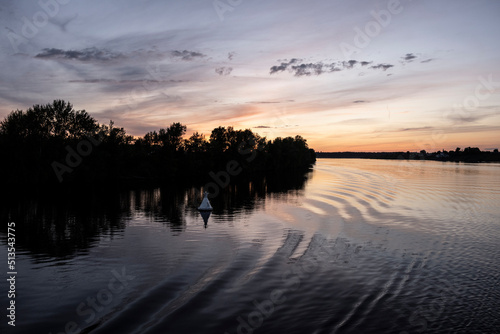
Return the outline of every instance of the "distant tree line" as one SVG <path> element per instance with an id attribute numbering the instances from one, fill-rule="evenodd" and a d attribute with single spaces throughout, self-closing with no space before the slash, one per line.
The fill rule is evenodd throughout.
<path id="1" fill-rule="evenodd" d="M 457 147 L 455 150 L 448 151 L 444 150 L 430 153 L 423 150 L 419 152 L 348 152 L 317 152 L 316 155 L 319 158 L 355 158 L 378 159 L 394 159 L 417 160 L 432 160 L 441 161 L 464 162 L 500 162 L 500 154 L 497 149 L 490 151 L 482 151 L 476 147 L 468 147 L 463 150 Z"/>
<path id="2" fill-rule="evenodd" d="M 116 127 L 112 121 L 107 125 L 100 124 L 84 110 L 75 110 L 71 103 L 61 100 L 56 100 L 52 103 L 44 105 L 35 105 L 26 111 L 18 110 L 11 112 L 0 124 L 0 147 L 4 160 L 0 165 L 0 170 L 5 180 L 4 184 L 18 185 L 27 184 L 89 184 L 116 182 L 121 183 L 162 182 L 166 181 L 185 180 L 205 182 L 210 172 L 215 172 L 226 169 L 230 161 L 240 175 L 252 177 L 266 174 L 301 173 L 307 170 L 315 162 L 316 156 L 314 150 L 309 148 L 305 139 L 299 136 L 268 140 L 249 130 L 236 130 L 232 127 L 220 127 L 213 129 L 208 138 L 197 132 L 185 140 L 186 126 L 179 123 L 173 123 L 169 127 L 146 133 L 143 137 L 138 138 L 128 135 L 124 128 Z"/>

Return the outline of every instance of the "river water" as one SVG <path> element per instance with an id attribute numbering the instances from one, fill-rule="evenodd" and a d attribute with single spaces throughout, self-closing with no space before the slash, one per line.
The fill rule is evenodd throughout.
<path id="1" fill-rule="evenodd" d="M 180 189 L 176 188 L 139 189 L 109 194 L 7 198 L 2 206 L 2 218 L 0 258 L 7 260 L 7 222 L 16 222 L 16 327 L 8 326 L 6 294 L 9 288 L 4 278 L 0 283 L 3 313 L 0 328 L 2 333 L 388 333 L 499 333 L 500 323 L 500 164 L 465 164 L 440 162 L 345 159 L 319 159 L 314 168 L 304 179 L 284 182 L 239 183 L 221 190 L 219 195 L 211 200 L 214 210 L 206 222 L 196 208 L 202 198 L 201 188 Z"/>

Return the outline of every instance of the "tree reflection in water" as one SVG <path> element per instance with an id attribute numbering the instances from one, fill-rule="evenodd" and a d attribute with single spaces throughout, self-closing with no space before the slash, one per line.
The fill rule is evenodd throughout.
<path id="1" fill-rule="evenodd" d="M 29 252 L 36 261 L 44 261 L 49 257 L 67 259 L 86 252 L 104 237 L 111 239 L 120 237 L 124 232 L 127 222 L 139 213 L 156 222 L 161 222 L 174 233 L 182 233 L 186 225 L 186 217 L 194 218 L 199 213 L 197 208 L 203 197 L 203 186 L 184 187 L 176 185 L 168 185 L 161 187 L 120 191 L 87 190 L 67 191 L 60 193 L 52 191 L 26 192 L 11 193 L 1 200 L 0 220 L 5 221 L 14 221 L 16 225 L 17 249 Z M 271 175 L 252 180 L 237 180 L 220 191 L 219 195 L 211 199 L 214 215 L 225 215 L 229 221 L 241 215 L 248 214 L 262 206 L 267 196 L 286 196 L 287 193 L 302 190 L 310 173 Z M 6 241 L 6 223 L 0 227 L 0 237 Z"/>

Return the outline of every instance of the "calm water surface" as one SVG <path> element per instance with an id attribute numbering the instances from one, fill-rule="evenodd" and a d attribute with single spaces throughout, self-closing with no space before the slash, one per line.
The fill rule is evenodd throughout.
<path id="1" fill-rule="evenodd" d="M 211 201 L 215 209 L 206 224 L 196 209 L 202 198 L 201 188 L 182 190 L 166 188 L 128 191 L 110 195 L 42 197 L 36 199 L 6 200 L 2 208 L 2 217 L 0 257 L 6 259 L 6 225 L 9 220 L 17 223 L 17 265 L 16 330 L 6 324 L 6 298 L 2 297 L 2 333 L 256 333 L 499 333 L 500 324 L 500 164 L 462 164 L 421 161 L 404 162 L 384 160 L 320 159 L 306 180 L 296 180 L 290 184 L 241 184 L 228 188 Z M 2 296 L 9 289 L 2 278 L 0 285 Z"/>

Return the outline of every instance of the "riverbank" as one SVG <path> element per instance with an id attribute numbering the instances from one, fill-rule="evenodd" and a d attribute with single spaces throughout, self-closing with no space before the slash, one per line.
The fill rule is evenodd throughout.
<path id="1" fill-rule="evenodd" d="M 495 151 L 481 151 L 477 148 L 470 148 L 470 147 L 463 150 L 458 149 L 454 151 L 440 151 L 429 153 L 425 151 L 415 152 L 332 152 L 316 152 L 316 158 L 337 158 L 350 159 L 354 158 L 367 159 L 379 159 L 402 160 L 430 160 L 439 161 L 462 162 L 476 163 L 481 162 L 500 162 L 500 153 L 495 148 Z"/>

